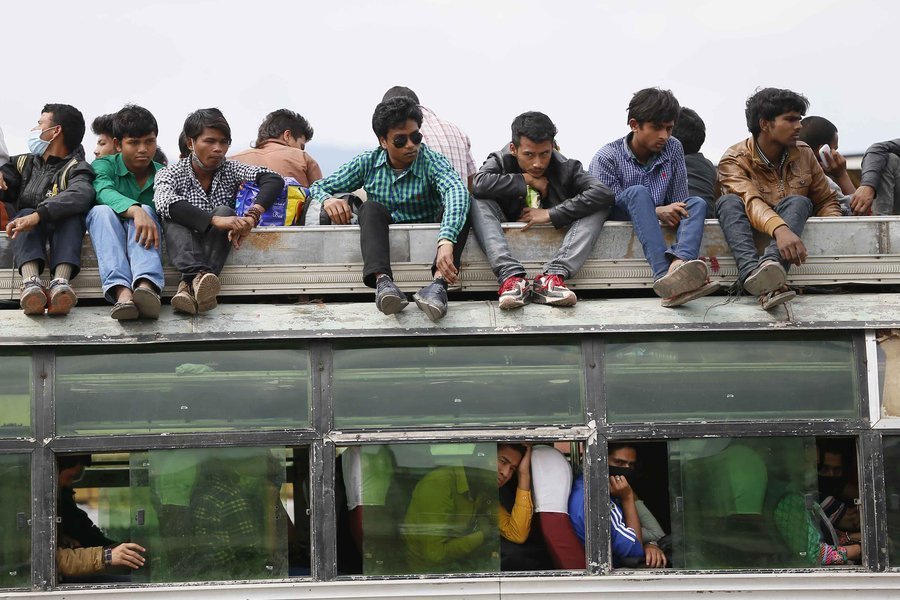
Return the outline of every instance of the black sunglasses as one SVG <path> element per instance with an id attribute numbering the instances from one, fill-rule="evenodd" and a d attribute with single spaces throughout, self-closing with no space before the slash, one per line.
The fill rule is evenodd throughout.
<path id="1" fill-rule="evenodd" d="M 423 141 L 423 136 L 420 131 L 416 131 L 408 135 L 404 134 L 395 136 L 392 141 L 393 146 L 399 149 L 405 147 L 408 141 L 412 141 L 413 145 L 418 145 Z"/>

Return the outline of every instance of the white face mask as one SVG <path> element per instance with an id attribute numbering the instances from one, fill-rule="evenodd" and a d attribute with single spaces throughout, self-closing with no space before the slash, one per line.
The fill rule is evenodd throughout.
<path id="1" fill-rule="evenodd" d="M 57 126 L 53 126 L 46 129 L 39 130 L 35 129 L 30 131 L 27 140 L 27 146 L 31 154 L 40 157 L 44 155 L 52 140 L 43 140 L 40 136 L 47 130 L 52 129 Z"/>

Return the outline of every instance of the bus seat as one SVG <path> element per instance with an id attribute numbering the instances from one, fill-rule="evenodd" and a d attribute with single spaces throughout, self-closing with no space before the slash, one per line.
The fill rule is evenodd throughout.
<path id="1" fill-rule="evenodd" d="M 586 569 L 586 563 L 583 545 L 574 532 L 568 514 L 568 501 L 573 479 L 572 468 L 561 452 L 549 446 L 534 446 L 532 453 L 532 478 L 534 495 L 535 519 L 540 529 L 549 553 L 556 569 Z"/>

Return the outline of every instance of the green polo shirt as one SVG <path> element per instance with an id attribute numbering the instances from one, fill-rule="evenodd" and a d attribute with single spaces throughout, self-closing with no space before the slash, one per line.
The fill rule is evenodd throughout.
<path id="1" fill-rule="evenodd" d="M 138 186 L 135 176 L 128 170 L 120 154 L 116 154 L 95 159 L 91 164 L 95 174 L 94 185 L 97 203 L 109 206 L 118 214 L 122 214 L 135 204 L 144 204 L 153 207 L 154 189 L 153 185 L 156 173 L 164 166 L 152 161 L 150 167 L 151 173 L 143 187 Z"/>

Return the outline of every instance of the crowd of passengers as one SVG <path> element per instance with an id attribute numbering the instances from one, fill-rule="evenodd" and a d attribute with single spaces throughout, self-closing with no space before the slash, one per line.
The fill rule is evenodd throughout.
<path id="1" fill-rule="evenodd" d="M 717 217 L 738 266 L 740 286 L 768 311 L 796 296 L 786 283 L 786 270 L 807 260 L 808 252 L 800 236 L 809 217 L 900 214 L 900 139 L 871 145 L 863 158 L 861 185 L 854 187 L 838 148 L 838 129 L 824 117 L 805 117 L 809 100 L 792 90 L 761 88 L 747 100 L 745 114 L 750 137 L 728 148 L 716 167 L 700 153 L 706 127 L 696 112 L 682 107 L 671 92 L 652 87 L 635 92 L 627 108 L 627 134 L 601 147 L 587 166 L 562 154 L 556 143 L 557 128 L 546 114 L 528 111 L 512 120 L 511 139 L 476 170 L 466 133 L 422 105 L 413 90 L 400 86 L 389 89 L 371 117 L 378 146 L 352 159 L 326 178 L 304 147 L 314 134 L 306 118 L 285 108 L 268 114 L 260 126 L 256 146 L 228 158 L 232 129 L 218 108 L 198 109 L 186 118 L 179 141 L 181 157 L 170 165 L 157 145 L 158 123 L 147 109 L 133 104 L 93 120 L 97 158 L 89 165 L 81 146 L 86 126 L 81 112 L 67 104 L 46 104 L 27 140 L 29 154 L 8 157 L 0 135 L 0 218 L 11 241 L 15 266 L 23 278 L 19 303 L 26 315 L 67 314 L 78 300 L 70 282 L 79 274 L 83 234 L 88 230 L 96 253 L 104 293 L 115 320 L 159 317 L 164 280 L 160 246 L 164 236 L 169 261 L 182 276 L 170 303 L 177 313 L 200 314 L 216 308 L 223 265 L 286 189 L 286 177 L 309 190 L 295 223 L 303 225 L 359 224 L 364 283 L 375 290 L 376 308 L 388 316 L 406 308 L 408 297 L 394 284 L 388 231 L 393 223 L 440 223 L 431 282 L 413 295 L 416 304 L 434 322 L 448 313 L 447 287 L 458 282 L 461 255 L 471 226 L 498 280 L 500 309 L 514 309 L 530 302 L 559 306 L 574 306 L 577 295 L 565 284 L 584 264 L 608 220 L 630 221 L 654 276 L 653 288 L 665 307 L 675 307 L 717 291 L 705 261 L 699 257 L 705 218 Z M 514 221 L 566 230 L 561 246 L 532 281 L 511 251 L 501 223 Z M 237 194 L 249 182 L 258 188 L 249 208 L 235 212 Z M 760 256 L 752 236 L 755 229 L 773 238 Z M 661 225 L 674 229 L 675 243 L 668 246 Z M 41 278 L 49 265 L 49 283 Z"/>
<path id="2" fill-rule="evenodd" d="M 500 443 L 496 447 L 496 474 L 465 463 L 437 467 L 425 473 L 410 490 L 398 489 L 398 462 L 387 446 L 349 448 L 340 456 L 336 478 L 338 566 L 339 572 L 374 574 L 362 567 L 363 557 L 388 567 L 387 573 L 465 573 L 487 571 L 499 548 L 501 571 L 531 571 L 585 568 L 585 494 L 583 474 L 573 476 L 570 443 L 551 445 Z M 817 485 L 804 475 L 785 476 L 776 464 L 767 464 L 757 450 L 736 440 L 694 459 L 692 475 L 719 482 L 702 492 L 701 505 L 684 509 L 701 512 L 706 528 L 687 532 L 694 548 L 715 564 L 718 552 L 729 552 L 724 564 L 732 566 L 820 566 L 858 564 L 861 559 L 859 489 L 847 444 L 821 439 L 816 446 Z M 289 541 L 299 537 L 279 498 L 276 458 L 269 457 L 266 470 L 249 478 L 228 461 L 199 465 L 194 485 L 153 492 L 160 529 L 184 538 L 181 545 L 165 550 L 168 569 L 193 578 L 255 579 L 277 562 L 293 575 L 308 575 L 309 556 L 275 557 L 265 541 L 274 520 L 287 527 Z M 668 513 L 658 519 L 648 506 L 667 506 L 665 464 L 641 467 L 641 443 L 617 442 L 608 446 L 610 554 L 613 568 L 662 568 L 671 567 L 676 544 L 660 522 L 669 523 Z M 127 581 L 127 572 L 146 566 L 148 549 L 135 543 L 110 540 L 76 503 L 73 486 L 91 464 L 91 455 L 71 455 L 58 458 L 58 572 L 66 581 Z M 818 498 L 809 499 L 810 486 L 818 489 Z M 170 496 L 178 488 L 180 501 Z M 639 499 L 637 488 L 649 495 Z M 203 564 L 199 572 L 188 567 Z"/>

